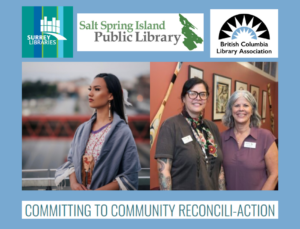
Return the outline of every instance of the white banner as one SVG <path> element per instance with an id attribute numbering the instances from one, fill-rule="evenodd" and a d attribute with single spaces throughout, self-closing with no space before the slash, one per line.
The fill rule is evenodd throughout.
<path id="1" fill-rule="evenodd" d="M 211 46 L 210 55 L 211 58 L 265 58 L 269 57 L 274 58 L 278 58 L 278 10 L 258 9 L 217 9 L 215 10 L 211 10 L 210 20 L 210 48 Z"/>
<path id="2" fill-rule="evenodd" d="M 22 219 L 278 219 L 278 201 L 22 201 Z"/>
<path id="3" fill-rule="evenodd" d="M 204 23 L 203 14 L 180 14 L 175 14 L 77 14 L 77 47 L 78 51 L 203 51 L 204 33 Z"/>

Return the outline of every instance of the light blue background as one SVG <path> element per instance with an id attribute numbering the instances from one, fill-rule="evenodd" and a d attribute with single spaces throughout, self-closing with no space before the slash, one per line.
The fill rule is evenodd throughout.
<path id="1" fill-rule="evenodd" d="M 272 1 L 202 1 L 198 0 L 192 1 L 164 1 L 160 0 L 142 1 L 93 1 L 26 1 L 27 5 L 36 6 L 59 5 L 74 6 L 74 59 L 21 59 L 21 25 L 22 1 L 16 3 L 5 1 L 1 7 L 1 34 L 0 38 L 1 50 L 1 59 L 0 102 L 1 106 L 0 121 L 1 171 L 1 200 L 0 211 L 1 227 L 24 228 L 59 228 L 63 227 L 90 228 L 114 228 L 118 227 L 145 228 L 159 228 L 163 227 L 180 228 L 264 228 L 283 228 L 289 225 L 293 228 L 298 228 L 299 198 L 299 149 L 296 145 L 299 141 L 299 103 L 298 99 L 299 85 L 299 2 L 286 0 L 279 3 Z M 166 192 L 150 191 L 128 192 L 74 192 L 70 191 L 56 192 L 22 191 L 21 182 L 22 152 L 21 107 L 21 72 L 22 62 L 33 61 L 63 61 L 105 61 L 109 62 L 148 61 L 267 61 L 279 61 L 279 135 L 280 143 L 279 164 L 280 184 L 279 191 L 268 192 L 256 191 L 229 191 L 225 192 L 207 191 L 196 191 Z M 87 220 L 21 220 L 21 200 L 165 200 L 279 200 L 279 220 L 274 220 Z M 77 34 L 76 29 L 77 13 L 204 13 L 204 52 L 77 52 Z M 210 9 L 244 9 L 279 9 L 279 59 L 210 59 Z"/>

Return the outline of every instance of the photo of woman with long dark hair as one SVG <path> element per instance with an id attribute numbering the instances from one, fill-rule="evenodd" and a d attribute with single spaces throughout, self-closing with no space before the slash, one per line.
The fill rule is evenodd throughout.
<path id="1" fill-rule="evenodd" d="M 103 73 L 96 76 L 89 88 L 89 107 L 96 109 L 90 120 L 80 125 L 77 130 L 73 139 L 66 163 L 58 169 L 55 176 L 57 185 L 69 174 L 71 190 L 136 190 L 138 187 L 138 173 L 141 169 L 136 145 L 131 131 L 127 124 L 124 112 L 124 105 L 122 88 L 118 78 L 112 74 Z"/>

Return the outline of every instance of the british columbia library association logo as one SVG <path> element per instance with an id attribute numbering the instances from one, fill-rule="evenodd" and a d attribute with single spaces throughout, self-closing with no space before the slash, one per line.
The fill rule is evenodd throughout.
<path id="1" fill-rule="evenodd" d="M 69 6 L 36 6 L 32 7 L 26 6 L 22 8 L 22 58 L 73 58 L 73 7 Z"/>
<path id="2" fill-rule="evenodd" d="M 251 57 L 255 58 L 262 57 L 271 57 L 278 58 L 278 10 L 211 10 L 211 57 Z"/>

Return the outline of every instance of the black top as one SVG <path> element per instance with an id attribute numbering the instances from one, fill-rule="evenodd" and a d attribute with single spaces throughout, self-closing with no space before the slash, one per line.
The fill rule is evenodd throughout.
<path id="1" fill-rule="evenodd" d="M 209 128 L 217 145 L 217 153 L 218 157 L 215 159 L 213 169 L 209 172 L 206 166 L 205 155 L 202 151 L 202 149 L 194 136 L 190 126 L 182 115 L 180 114 L 166 120 L 161 127 L 157 142 L 155 158 L 168 158 L 172 159 L 172 167 L 171 171 L 172 185 L 172 190 L 219 190 L 218 180 L 223 158 L 221 147 L 221 140 L 218 128 L 212 121 L 204 120 L 205 125 Z M 189 136 L 194 140 L 184 144 L 182 139 L 182 138 Z"/>

